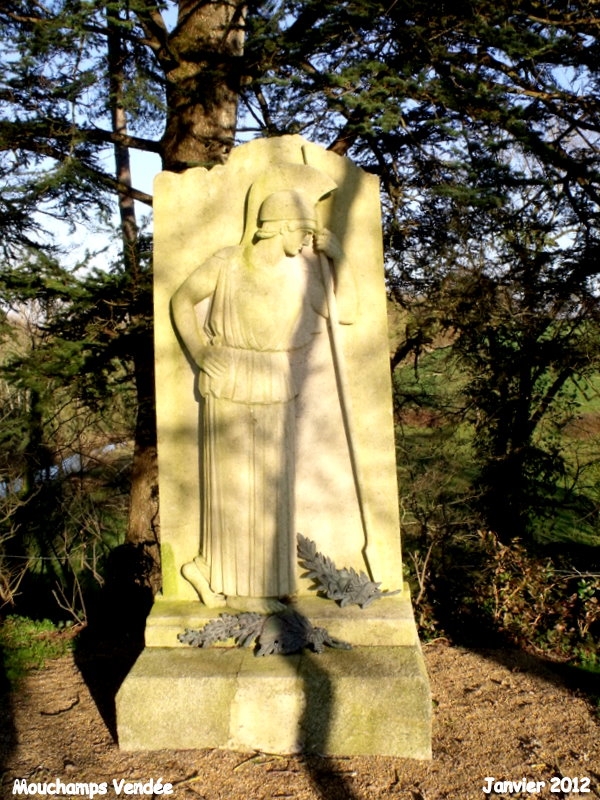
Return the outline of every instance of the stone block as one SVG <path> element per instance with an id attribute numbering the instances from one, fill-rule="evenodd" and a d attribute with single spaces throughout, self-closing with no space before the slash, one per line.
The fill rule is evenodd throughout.
<path id="1" fill-rule="evenodd" d="M 116 700 L 119 743 L 124 750 L 180 749 L 214 747 L 216 742 L 227 740 L 229 728 L 228 715 L 223 711 L 230 707 L 235 694 L 237 676 L 245 654 L 238 650 L 211 649 L 202 651 L 161 649 L 144 650 L 119 691 Z"/>
<path id="2" fill-rule="evenodd" d="M 299 598 L 293 607 L 309 619 L 314 626 L 324 628 L 333 636 L 356 646 L 415 646 L 418 641 L 408 586 L 401 595 L 381 599 L 364 609 L 353 606 L 340 607 L 330 600 L 315 596 Z M 178 642 L 177 637 L 185 628 L 200 629 L 221 613 L 236 613 L 228 609 L 217 610 L 208 608 L 195 601 L 176 601 L 157 598 L 147 622 L 145 634 L 146 647 L 188 647 Z"/>
<path id="3" fill-rule="evenodd" d="M 211 747 L 244 751 L 257 750 L 282 754 L 300 752 L 329 755 L 384 755 L 425 759 L 431 757 L 431 699 L 421 651 L 418 645 L 407 647 L 360 647 L 350 651 L 330 650 L 320 655 L 310 653 L 294 656 L 255 657 L 251 651 L 226 648 L 215 649 L 145 648 L 117 695 L 118 742 L 124 750 L 191 749 Z"/>

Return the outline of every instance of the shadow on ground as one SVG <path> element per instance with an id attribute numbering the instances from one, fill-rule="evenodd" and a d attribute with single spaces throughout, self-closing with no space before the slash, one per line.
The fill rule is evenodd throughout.
<path id="1" fill-rule="evenodd" d="M 478 608 L 457 603 L 455 595 L 445 587 L 436 599 L 435 612 L 439 619 L 439 626 L 446 634 L 449 642 L 453 645 L 475 651 L 509 669 L 531 672 L 557 685 L 579 693 L 585 697 L 590 704 L 591 710 L 600 716 L 600 672 L 576 666 L 573 659 L 568 662 L 561 662 L 544 656 L 541 651 L 535 652 L 534 646 L 526 643 L 521 648 L 504 630 L 499 630 L 490 615 Z M 579 560 L 587 556 L 590 569 L 597 568 L 600 564 L 597 553 L 597 547 L 591 555 L 589 548 L 579 553 Z M 583 566 L 583 562 L 577 561 L 578 566 Z"/>
<path id="2" fill-rule="evenodd" d="M 478 653 L 488 660 L 494 661 L 503 667 L 516 672 L 529 672 L 557 686 L 575 692 L 586 699 L 590 706 L 590 711 L 600 719 L 600 673 L 569 662 L 556 661 L 527 649 L 521 648 L 502 632 L 494 629 L 486 617 L 478 618 L 461 619 L 458 624 L 453 624 L 450 618 L 444 621 L 449 643 Z"/>
<path id="3" fill-rule="evenodd" d="M 112 737 L 117 741 L 117 730 L 115 698 L 119 688 L 144 647 L 144 633 L 146 618 L 152 605 L 152 592 L 138 577 L 141 573 L 137 563 L 138 555 L 135 547 L 124 545 L 113 550 L 107 570 L 107 579 L 103 591 L 88 613 L 88 625 L 78 638 L 75 651 L 75 661 L 95 703 Z"/>
<path id="4" fill-rule="evenodd" d="M 313 787 L 321 800 L 359 800 L 359 796 L 354 792 L 348 773 L 344 771 L 343 761 L 337 759 L 309 757 L 305 762 Z"/>
<path id="5" fill-rule="evenodd" d="M 486 658 L 492 660 L 511 671 L 520 672 L 530 672 L 557 686 L 566 688 L 584 697 L 590 705 L 590 710 L 600 717 L 600 673 L 585 669 L 569 663 L 558 663 L 542 657 L 508 646 L 489 648 L 477 648 L 470 645 L 470 649 L 477 651 Z"/>

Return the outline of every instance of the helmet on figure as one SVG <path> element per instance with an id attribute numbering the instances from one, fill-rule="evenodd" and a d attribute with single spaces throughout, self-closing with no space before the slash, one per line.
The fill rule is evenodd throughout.
<path id="1" fill-rule="evenodd" d="M 259 210 L 258 219 L 259 225 L 263 226 L 266 223 L 289 221 L 298 223 L 304 227 L 315 229 L 317 225 L 314 205 L 308 199 L 304 194 L 296 190 L 281 190 L 269 195 L 262 203 Z"/>

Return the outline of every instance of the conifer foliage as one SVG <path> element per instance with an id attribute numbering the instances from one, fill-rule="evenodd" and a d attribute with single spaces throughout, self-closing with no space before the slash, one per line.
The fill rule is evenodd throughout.
<path id="1" fill-rule="evenodd" d="M 26 302 L 40 284 L 32 267 L 42 252 L 61 264 L 61 274 L 45 284 L 62 306 L 61 347 L 77 350 L 81 368 L 73 375 L 66 358 L 55 368 L 66 384 L 82 384 L 84 373 L 106 376 L 111 363 L 121 384 L 126 374 L 135 385 L 136 451 L 129 532 L 130 541 L 155 553 L 158 534 L 155 459 L 149 247 L 140 232 L 133 201 L 151 206 L 151 196 L 137 187 L 129 156 L 133 150 L 153 154 L 171 171 L 222 163 L 238 138 L 300 133 L 354 159 L 381 179 L 389 291 L 404 312 L 407 330 L 393 361 L 418 356 L 442 335 L 465 375 L 464 412 L 474 430 L 478 494 L 488 522 L 505 537 L 526 531 L 529 508 L 549 502 L 553 480 L 564 468 L 560 452 L 539 437 L 541 426 L 554 414 L 569 387 L 597 370 L 600 341 L 598 334 L 599 69 L 600 51 L 598 11 L 594 0 L 497 0 L 393 0 L 269 0 L 262 2 L 183 0 L 110 0 L 5 0 L 0 7 L 0 271 Z M 119 207 L 123 255 L 114 269 L 81 284 L 66 270 L 63 249 L 82 235 L 79 224 L 98 226 Z"/>

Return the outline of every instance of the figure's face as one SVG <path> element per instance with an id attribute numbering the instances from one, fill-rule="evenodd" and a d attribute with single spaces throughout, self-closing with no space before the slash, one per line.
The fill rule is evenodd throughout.
<path id="1" fill-rule="evenodd" d="M 286 223 L 282 231 L 282 242 L 284 251 L 287 257 L 291 257 L 298 254 L 306 246 L 310 245 L 314 231 L 310 227 L 292 223 Z"/>

